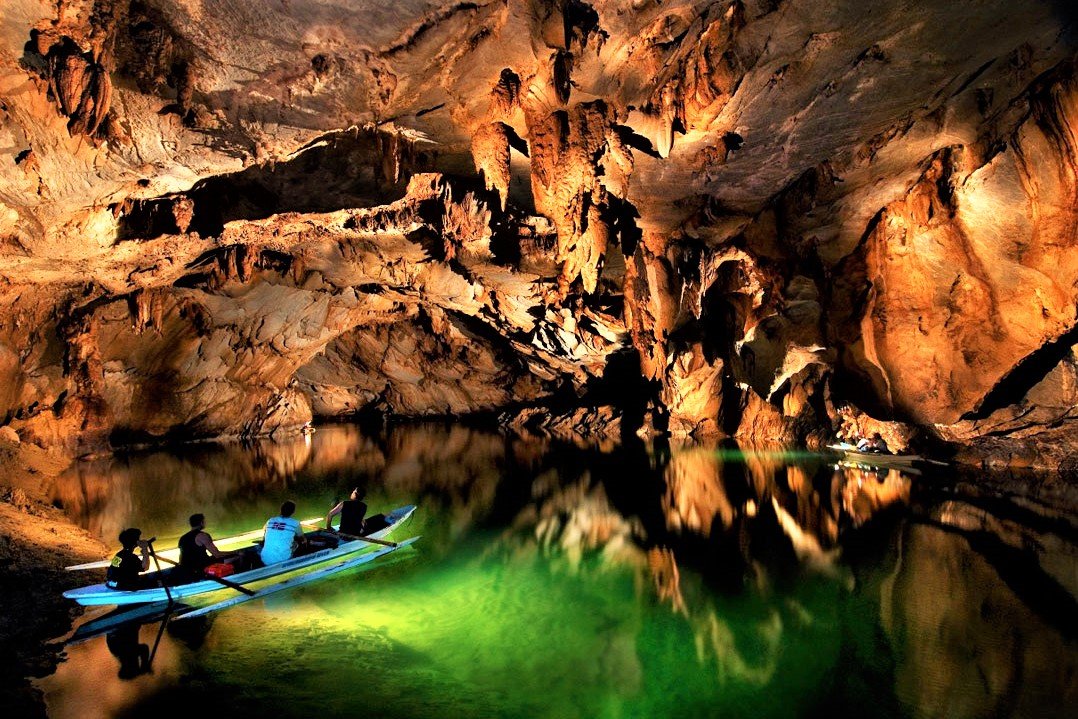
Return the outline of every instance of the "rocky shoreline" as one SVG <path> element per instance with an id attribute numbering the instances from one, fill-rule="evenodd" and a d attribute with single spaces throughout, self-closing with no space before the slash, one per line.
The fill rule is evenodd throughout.
<path id="1" fill-rule="evenodd" d="M 106 546 L 70 521 L 61 510 L 50 505 L 42 491 L 48 480 L 64 471 L 72 462 L 70 458 L 29 445 L 0 438 L 0 470 L 4 478 L 0 491 L 0 642 L 6 649 L 0 662 L 0 702 L 8 716 L 31 717 L 46 715 L 41 694 L 31 686 L 29 678 L 49 675 L 62 658 L 63 644 L 51 641 L 69 631 L 73 620 L 82 610 L 62 598 L 61 592 L 85 581 L 87 575 L 66 572 L 64 566 L 100 558 L 108 551 Z"/>

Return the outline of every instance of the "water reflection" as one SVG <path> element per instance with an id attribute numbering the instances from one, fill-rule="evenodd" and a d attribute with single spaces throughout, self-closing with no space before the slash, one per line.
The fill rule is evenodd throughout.
<path id="1" fill-rule="evenodd" d="M 109 632 L 106 637 L 106 645 L 113 656 L 119 660 L 120 666 L 118 677 L 122 679 L 132 679 L 151 670 L 150 653 L 150 645 L 140 642 L 139 630 L 142 627 L 138 624 L 129 624 Z"/>
<path id="2" fill-rule="evenodd" d="M 290 443 L 185 447 L 173 452 L 134 453 L 81 463 L 51 487 L 52 497 L 85 527 L 108 539 L 132 523 L 166 538 L 180 535 L 191 511 L 204 511 L 220 532 L 244 529 L 264 521 L 286 495 L 296 499 L 304 516 L 321 515 L 340 491 L 363 484 L 373 507 L 417 503 L 423 558 L 365 578 L 380 591 L 348 596 L 332 584 L 221 616 L 205 644 L 163 640 L 164 663 L 153 681 L 159 700 L 194 672 L 215 693 L 238 681 L 257 706 L 274 706 L 272 671 L 262 685 L 250 673 L 267 651 L 251 632 L 287 646 L 295 632 L 340 648 L 370 645 L 372 663 L 398 662 L 392 682 L 356 698 L 371 704 L 410 690 L 418 696 L 399 716 L 444 716 L 444 693 L 486 715 L 554 716 L 535 708 L 554 691 L 572 697 L 566 716 L 756 713 L 762 716 L 814 715 L 824 710 L 890 716 L 1053 715 L 1062 698 L 1075 697 L 1076 532 L 1073 511 L 1023 497 L 981 493 L 944 475 L 913 480 L 895 470 L 834 466 L 828 458 L 770 447 L 680 444 L 601 447 L 503 435 L 459 426 L 423 425 L 365 434 L 353 426 L 328 427 Z M 45 686 L 51 702 L 78 702 L 80 674 L 66 664 Z M 311 697 L 320 695 L 319 673 L 347 682 L 354 670 L 311 656 Z M 502 671 L 497 661 L 525 663 L 550 681 L 521 682 L 518 672 Z M 322 709 L 299 699 L 284 711 L 293 716 Z M 562 676 L 552 669 L 568 662 L 578 670 Z M 463 683 L 447 683 L 431 673 L 447 672 Z M 224 658 L 249 672 L 240 679 Z M 72 652 L 72 665 L 93 660 Z"/>

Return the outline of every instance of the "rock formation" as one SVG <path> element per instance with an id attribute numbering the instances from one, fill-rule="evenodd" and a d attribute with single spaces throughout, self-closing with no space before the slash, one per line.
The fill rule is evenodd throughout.
<path id="1" fill-rule="evenodd" d="M 204 3 L 193 0 L 9 0 L 0 9 L 0 234 L 0 421 L 39 445 L 95 446 L 156 439 L 283 432 L 310 420 L 374 410 L 403 417 L 544 408 L 606 428 L 819 443 L 851 416 L 919 446 L 951 447 L 963 459 L 1074 468 L 1078 449 L 1078 96 L 1076 14 L 1066 2 L 966 3 L 751 0 L 632 2 L 537 0 Z"/>

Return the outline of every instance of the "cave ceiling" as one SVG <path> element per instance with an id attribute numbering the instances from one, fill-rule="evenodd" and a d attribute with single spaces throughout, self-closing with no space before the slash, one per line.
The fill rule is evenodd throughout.
<path id="1" fill-rule="evenodd" d="M 636 426 L 683 435 L 735 435 L 752 440 L 819 441 L 839 427 L 884 430 L 894 440 L 945 443 L 1011 462 L 1077 464 L 1078 96 L 1076 9 L 1068 2 L 803 1 L 507 0 L 450 3 L 403 0 L 5 0 L 0 7 L 0 295 L 0 420 L 41 444 L 265 433 L 371 409 L 392 415 L 426 416 L 613 403 Z"/>

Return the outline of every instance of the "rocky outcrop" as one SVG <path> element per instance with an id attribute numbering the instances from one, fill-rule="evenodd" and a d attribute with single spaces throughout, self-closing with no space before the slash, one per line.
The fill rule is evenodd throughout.
<path id="1" fill-rule="evenodd" d="M 1078 277 L 1078 104 L 1072 11 L 1053 2 L 956 4 L 882 2 L 866 14 L 858 3 L 799 0 L 642 3 L 517 0 L 469 3 L 372 3 L 361 11 L 322 0 L 297 0 L 260 9 L 174 0 L 78 0 L 53 6 L 19 0 L 0 8 L 0 145 L 12 161 L 0 164 L 0 274 L 10 310 L 0 319 L 0 419 L 35 442 L 96 444 L 158 437 L 281 432 L 314 417 L 347 416 L 366 409 L 411 416 L 556 406 L 560 416 L 610 403 L 611 385 L 622 384 L 620 429 L 647 431 L 819 444 L 841 427 L 886 422 L 904 446 L 945 448 L 965 459 L 1069 468 L 1078 449 L 1073 375 Z"/>

